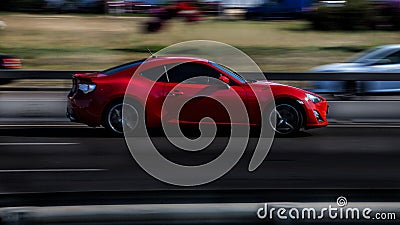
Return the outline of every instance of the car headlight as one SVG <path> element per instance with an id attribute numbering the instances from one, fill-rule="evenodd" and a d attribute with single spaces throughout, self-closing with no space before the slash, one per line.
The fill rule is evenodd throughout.
<path id="1" fill-rule="evenodd" d="M 96 86 L 96 84 L 79 84 L 78 87 L 78 89 L 82 91 L 85 94 L 89 93 L 95 90 Z"/>
<path id="2" fill-rule="evenodd" d="M 318 103 L 322 101 L 322 99 L 314 95 L 307 93 L 306 94 L 306 98 L 307 96 L 308 100 L 312 101 L 314 103 Z"/>

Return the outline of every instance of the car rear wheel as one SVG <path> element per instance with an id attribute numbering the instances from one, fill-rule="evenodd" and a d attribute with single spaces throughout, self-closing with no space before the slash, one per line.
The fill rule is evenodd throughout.
<path id="1" fill-rule="evenodd" d="M 124 131 L 124 128 L 128 128 L 129 132 L 133 132 L 139 128 L 142 115 L 142 111 L 138 106 L 134 104 L 118 102 L 110 105 L 107 110 L 105 114 L 104 123 L 105 128 L 112 133 L 119 136 L 123 135 Z M 124 111 L 124 119 L 123 116 L 123 109 Z"/>
<path id="2" fill-rule="evenodd" d="M 302 126 L 303 122 L 303 117 L 301 112 L 298 106 L 291 103 L 283 102 L 280 103 L 278 102 L 275 107 L 270 114 L 269 118 L 269 122 L 272 127 L 275 131 L 277 135 L 284 136 L 290 136 L 295 134 L 299 131 Z"/>

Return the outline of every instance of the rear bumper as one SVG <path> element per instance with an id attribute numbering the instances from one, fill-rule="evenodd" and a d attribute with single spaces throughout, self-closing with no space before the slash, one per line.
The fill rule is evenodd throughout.
<path id="1" fill-rule="evenodd" d="M 76 100 L 73 98 L 69 97 L 67 104 L 66 115 L 67 118 L 72 122 L 83 123 L 93 127 L 100 126 L 101 124 L 101 114 L 90 109 L 97 108 L 92 106 L 91 105 L 91 101 L 89 100 Z"/>
<path id="2" fill-rule="evenodd" d="M 66 117 L 72 122 L 77 122 L 76 116 L 75 113 L 74 113 L 72 108 L 68 107 L 67 108 L 66 113 Z"/>

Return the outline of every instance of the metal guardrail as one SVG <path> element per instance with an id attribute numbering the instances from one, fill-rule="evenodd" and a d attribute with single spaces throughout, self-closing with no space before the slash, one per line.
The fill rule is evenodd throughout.
<path id="1" fill-rule="evenodd" d="M 333 80 L 338 81 L 400 81 L 400 73 L 332 73 L 310 72 L 263 72 L 265 77 L 270 80 L 304 81 L 329 81 Z M 79 70 L 72 71 L 68 70 L 4 70 L 0 70 L 0 79 L 16 80 L 19 79 L 70 79 L 74 73 L 84 73 L 95 72 L 97 71 Z M 257 73 L 248 73 L 244 72 L 249 78 L 256 77 Z"/>
<path id="2" fill-rule="evenodd" d="M 12 80 L 25 79 L 71 79 L 73 74 L 76 73 L 83 73 L 96 72 L 94 71 L 87 71 L 77 70 L 75 71 L 65 70 L 16 70 L 0 70 L 0 79 Z"/>

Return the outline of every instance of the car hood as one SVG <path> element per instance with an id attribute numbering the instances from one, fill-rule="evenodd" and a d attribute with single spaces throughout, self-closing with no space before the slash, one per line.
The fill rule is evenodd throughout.
<path id="1" fill-rule="evenodd" d="M 251 85 L 260 86 L 266 85 L 275 86 L 288 86 L 286 85 L 276 83 L 266 80 L 257 80 L 255 81 L 254 81 L 250 83 Z"/>
<path id="2" fill-rule="evenodd" d="M 311 71 L 316 72 L 364 72 L 368 70 L 368 69 L 365 64 L 359 63 L 333 63 L 335 64 L 330 64 L 324 65 L 311 69 Z"/>
<path id="3" fill-rule="evenodd" d="M 276 83 L 266 80 L 256 80 L 258 81 L 254 81 L 249 84 L 252 86 L 261 86 L 259 87 L 268 86 L 272 86 L 270 87 L 276 86 L 289 87 L 293 87 L 288 85 L 277 83 Z"/>
<path id="4" fill-rule="evenodd" d="M 283 87 L 290 89 L 295 89 L 299 91 L 306 92 L 308 92 L 302 89 L 301 89 L 291 86 L 283 84 L 271 82 L 267 80 L 259 80 L 249 83 L 250 86 L 256 88 L 260 88 L 264 89 L 267 88 L 271 88 L 272 91 L 274 88 Z"/>
<path id="5" fill-rule="evenodd" d="M 249 85 L 255 90 L 259 90 L 264 91 L 270 89 L 274 95 L 277 94 L 297 95 L 299 96 L 304 95 L 307 93 L 314 95 L 322 99 L 324 99 L 323 97 L 315 93 L 299 88 L 288 85 L 277 83 L 272 82 L 265 80 L 260 80 L 249 83 Z"/>

